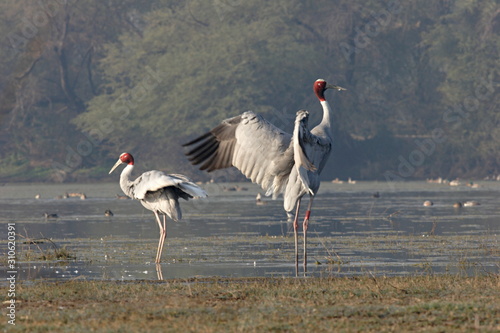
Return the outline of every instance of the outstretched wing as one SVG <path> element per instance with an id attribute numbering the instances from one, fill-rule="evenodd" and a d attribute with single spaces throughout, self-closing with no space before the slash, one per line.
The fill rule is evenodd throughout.
<path id="1" fill-rule="evenodd" d="M 252 111 L 248 111 L 238 116 L 225 120 L 209 132 L 183 145 L 195 147 L 186 153 L 193 165 L 201 164 L 200 169 L 210 171 L 226 168 L 233 166 L 239 169 L 245 176 L 261 186 L 270 195 L 277 196 L 283 190 L 294 163 L 293 154 L 293 148 L 291 144 L 291 135 L 282 131 Z"/>
<path id="2" fill-rule="evenodd" d="M 172 186 L 178 188 L 188 194 L 187 198 L 192 197 L 206 197 L 207 195 L 205 191 L 191 181 L 185 176 L 176 174 L 168 175 L 160 171 L 153 170 L 144 173 L 134 181 L 134 197 L 139 200 L 144 199 L 147 192 L 154 192 L 162 188 Z"/>

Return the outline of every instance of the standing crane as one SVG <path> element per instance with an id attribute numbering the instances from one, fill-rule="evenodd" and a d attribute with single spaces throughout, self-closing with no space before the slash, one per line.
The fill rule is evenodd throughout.
<path id="1" fill-rule="evenodd" d="M 128 153 L 122 153 L 118 160 L 109 172 L 110 175 L 120 164 L 127 164 L 121 173 L 120 178 L 120 186 L 123 192 L 130 198 L 139 200 L 146 209 L 153 211 L 160 229 L 160 235 L 155 263 L 160 263 L 164 243 L 167 234 L 166 229 L 166 216 L 175 221 L 181 220 L 182 214 L 178 200 L 181 198 L 187 200 L 193 198 L 206 197 L 207 193 L 185 176 L 180 174 L 166 174 L 160 171 L 155 170 L 149 171 L 144 173 L 135 180 L 131 180 L 131 174 L 134 168 L 134 159 L 132 155 Z M 163 215 L 163 224 L 160 218 L 160 214 Z"/>
<path id="2" fill-rule="evenodd" d="M 304 195 L 309 194 L 309 202 L 303 223 L 304 252 L 303 259 L 304 274 L 307 270 L 307 232 L 313 200 L 320 186 L 319 176 L 327 161 L 331 150 L 333 137 L 331 128 L 332 118 L 332 110 L 324 95 L 326 89 L 346 90 L 341 87 L 329 84 L 324 79 L 319 79 L 314 82 L 313 89 L 323 108 L 323 117 L 321 123 L 311 130 L 308 129 L 308 112 L 304 110 L 297 111 L 294 129 L 291 135 L 283 131 L 252 111 L 245 112 L 238 116 L 224 120 L 216 128 L 183 145 L 193 147 L 186 154 L 193 165 L 200 165 L 200 170 L 212 171 L 233 166 L 237 168 L 248 178 L 253 182 L 259 184 L 266 192 L 267 196 L 272 195 L 275 199 L 280 193 L 284 193 L 284 208 L 288 215 L 292 215 L 295 207 L 295 215 L 293 223 L 295 246 L 295 261 L 296 275 L 298 275 L 298 222 L 301 199 Z"/>

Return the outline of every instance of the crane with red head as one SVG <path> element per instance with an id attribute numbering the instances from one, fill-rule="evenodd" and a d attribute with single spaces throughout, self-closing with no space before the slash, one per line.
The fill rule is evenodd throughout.
<path id="1" fill-rule="evenodd" d="M 302 225 L 304 244 L 303 260 L 304 274 L 307 270 L 307 232 L 313 201 L 320 185 L 320 175 L 330 155 L 333 140 L 332 127 L 333 112 L 325 96 L 325 90 L 332 89 L 340 91 L 345 89 L 339 86 L 328 84 L 324 79 L 319 79 L 314 82 L 313 89 L 323 109 L 323 117 L 321 123 L 309 131 L 308 122 L 309 111 L 299 110 L 296 115 L 293 133 L 289 134 L 276 127 L 261 116 L 251 111 L 245 112 L 235 117 L 224 120 L 217 126 L 210 131 L 185 144 L 192 147 L 186 154 L 193 165 L 200 165 L 200 169 L 209 172 L 234 166 L 253 182 L 259 184 L 266 191 L 266 195 L 271 195 L 275 198 L 282 193 L 284 197 L 284 208 L 290 218 L 295 210 L 293 223 L 295 246 L 295 271 L 298 276 L 298 233 L 299 225 L 298 221 L 301 200 L 304 195 L 309 195 L 309 202 Z"/>
<path id="2" fill-rule="evenodd" d="M 206 197 L 207 193 L 201 188 L 185 176 L 178 174 L 166 174 L 160 171 L 154 170 L 146 172 L 134 180 L 131 179 L 131 174 L 134 168 L 134 159 L 132 155 L 128 153 L 122 153 L 118 160 L 109 172 L 110 175 L 120 164 L 127 164 L 120 174 L 120 186 L 122 190 L 128 197 L 138 200 L 147 209 L 153 212 L 160 229 L 160 235 L 155 262 L 159 264 L 161 259 L 164 243 L 167 235 L 166 220 L 167 215 L 172 220 L 177 221 L 182 218 L 182 214 L 179 203 L 179 199 L 189 200 L 193 198 Z M 163 220 L 159 219 L 162 214 Z"/>

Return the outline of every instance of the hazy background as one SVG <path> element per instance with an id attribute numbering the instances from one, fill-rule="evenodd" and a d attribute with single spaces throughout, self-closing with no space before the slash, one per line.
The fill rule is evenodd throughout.
<path id="1" fill-rule="evenodd" d="M 180 144 L 208 130 L 224 119 L 248 110 L 254 110 L 285 130 L 291 131 L 296 110 L 310 110 L 312 127 L 321 119 L 321 108 L 312 91 L 313 80 L 320 78 L 347 88 L 345 92 L 326 92 L 335 113 L 335 143 L 330 162 L 323 174 L 325 179 L 340 178 L 402 180 L 432 177 L 483 178 L 500 174 L 499 54 L 500 4 L 494 0 L 421 1 L 301 0 L 274 1 L 252 0 L 169 1 L 89 0 L 19 1 L 5 0 L 0 3 L 0 181 L 28 181 L 83 182 L 103 179 L 122 151 L 133 152 L 140 170 L 156 169 L 187 174 L 198 179 L 240 180 L 242 176 L 236 171 L 208 175 L 189 165 Z"/>

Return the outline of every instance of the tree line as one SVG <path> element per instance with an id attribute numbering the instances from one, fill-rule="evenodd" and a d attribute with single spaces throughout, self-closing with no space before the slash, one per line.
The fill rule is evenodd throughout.
<path id="1" fill-rule="evenodd" d="M 306 109 L 311 112 L 311 125 L 321 120 L 321 108 L 312 92 L 312 84 L 318 77 L 347 88 L 345 92 L 326 94 L 334 109 L 335 142 L 331 159 L 324 172 L 325 179 L 344 178 L 401 180 L 431 177 L 463 177 L 480 178 L 500 173 L 500 132 L 498 106 L 500 4 L 494 0 L 423 1 L 297 0 L 275 2 L 230 0 L 196 1 L 155 0 L 144 4 L 133 1 L 60 0 L 20 1 L 7 0 L 0 4 L 2 47 L 0 61 L 0 127 L 0 178 L 4 181 L 91 181 L 105 178 L 109 167 L 122 151 L 132 151 L 144 169 L 180 170 L 201 179 L 211 176 L 199 172 L 186 161 L 181 144 L 211 128 L 222 120 L 248 110 L 257 111 L 282 129 L 291 131 L 296 110 Z"/>

